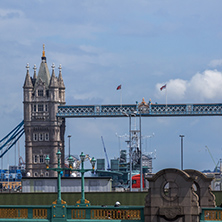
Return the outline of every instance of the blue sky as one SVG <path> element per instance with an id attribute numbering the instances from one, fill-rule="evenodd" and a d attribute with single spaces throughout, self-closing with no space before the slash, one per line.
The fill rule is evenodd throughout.
<path id="1" fill-rule="evenodd" d="M 26 70 L 25 66 L 28 62 L 32 68 L 35 64 L 39 67 L 41 60 L 42 47 L 44 43 L 49 68 L 51 73 L 51 64 L 55 63 L 57 68 L 61 63 L 66 92 L 67 105 L 116 104 L 120 103 L 120 92 L 115 90 L 118 85 L 122 83 L 122 98 L 124 104 L 133 104 L 144 97 L 146 101 L 165 103 L 165 93 L 159 89 L 163 84 L 167 84 L 167 103 L 222 103 L 222 51 L 220 46 L 222 38 L 222 16 L 221 12 L 222 2 L 218 0 L 198 0 L 194 1 L 168 0 L 124 0 L 120 1 L 96 0 L 86 0 L 46 1 L 2 0 L 0 7 L 0 42 L 1 46 L 0 55 L 0 65 L 1 69 L 0 80 L 0 114 L 1 118 L 0 131 L 1 139 L 23 119 L 23 86 Z M 214 162 L 204 147 L 208 146 L 215 161 L 218 162 L 222 155 L 221 136 L 221 117 L 176 117 L 172 118 L 142 118 L 142 134 L 146 136 L 155 133 L 154 138 L 143 140 L 143 148 L 152 153 L 156 149 L 156 159 L 153 163 L 154 172 L 170 167 L 180 168 L 180 134 L 184 134 L 184 168 L 190 168 L 201 170 L 214 168 Z M 118 135 L 128 134 L 128 118 L 118 119 L 66 119 L 66 148 L 68 148 L 68 134 L 72 135 L 71 140 L 71 152 L 78 155 L 82 151 L 96 158 L 105 158 L 101 138 L 103 136 L 109 158 L 118 157 L 119 153 Z M 15 162 L 13 149 L 3 161 L 6 167 L 8 158 L 11 165 Z M 24 159 L 24 136 L 20 142 L 20 148 Z M 121 138 L 121 148 L 126 148 L 125 141 Z"/>

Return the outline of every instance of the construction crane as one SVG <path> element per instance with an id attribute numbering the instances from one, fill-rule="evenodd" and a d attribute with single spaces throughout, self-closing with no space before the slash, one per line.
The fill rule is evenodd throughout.
<path id="1" fill-rule="evenodd" d="M 103 138 L 103 136 L 101 136 L 102 143 L 104 148 L 104 152 L 106 157 L 107 163 L 107 170 L 111 170 L 110 169 L 109 161 L 106 149 Z"/>
<path id="2" fill-rule="evenodd" d="M 220 161 L 218 161 L 217 165 L 208 147 L 206 146 L 205 146 L 208 151 L 210 155 L 212 160 L 213 160 L 215 166 L 215 170 L 213 171 L 217 172 L 218 170 L 218 165 Z"/>

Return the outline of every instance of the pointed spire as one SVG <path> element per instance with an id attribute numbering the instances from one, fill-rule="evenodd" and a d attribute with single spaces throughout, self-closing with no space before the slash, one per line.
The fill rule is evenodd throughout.
<path id="1" fill-rule="evenodd" d="M 46 62 L 45 49 L 45 44 L 43 44 L 42 58 L 43 59 L 41 60 Z"/>
<path id="2" fill-rule="evenodd" d="M 52 75 L 50 81 L 49 87 L 54 87 L 52 88 L 56 87 L 59 87 L 57 77 L 55 75 L 55 67 L 54 62 L 51 67 L 52 67 Z"/>
<path id="3" fill-rule="evenodd" d="M 62 68 L 61 63 L 58 68 L 59 70 L 59 76 L 61 73 Z"/>
<path id="4" fill-rule="evenodd" d="M 36 72 L 36 70 L 37 68 L 35 63 L 33 68 L 34 70 L 34 74 L 33 79 L 37 79 Z"/>
<path id="5" fill-rule="evenodd" d="M 64 81 L 63 81 L 61 69 L 62 71 L 62 68 L 61 63 L 58 68 L 59 70 L 59 75 L 58 80 L 59 88 L 61 88 L 65 89 Z"/>
<path id="6" fill-rule="evenodd" d="M 33 88 L 33 86 L 31 78 L 29 74 L 29 67 L 30 69 L 29 64 L 28 62 L 26 67 L 27 71 L 25 81 L 23 87 L 24 88 Z"/>
<path id="7" fill-rule="evenodd" d="M 45 44 L 43 44 L 43 50 L 42 57 L 45 57 Z"/>
<path id="8" fill-rule="evenodd" d="M 40 80 L 41 78 L 41 81 L 45 83 L 46 88 L 48 88 L 50 81 L 50 75 L 46 61 L 45 52 L 45 45 L 43 44 L 42 60 L 41 65 L 40 63 L 40 67 L 39 69 L 37 78 L 36 82 L 37 84 Z M 36 88 L 36 83 L 35 86 Z"/>
<path id="9" fill-rule="evenodd" d="M 31 78 L 33 86 L 34 86 L 37 79 L 36 70 L 37 68 L 35 63 L 33 69 L 34 69 L 34 73 L 33 78 Z"/>
<path id="10" fill-rule="evenodd" d="M 51 67 L 52 69 L 52 74 L 53 72 L 55 76 L 55 64 L 53 62 Z"/>
<path id="11" fill-rule="evenodd" d="M 29 67 L 30 69 L 29 64 L 28 62 L 26 66 L 27 72 L 28 74 L 29 72 Z"/>

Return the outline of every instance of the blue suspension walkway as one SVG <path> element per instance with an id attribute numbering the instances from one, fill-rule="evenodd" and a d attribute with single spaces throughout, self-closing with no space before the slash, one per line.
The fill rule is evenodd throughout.
<path id="1" fill-rule="evenodd" d="M 89 105 L 63 106 L 59 106 L 56 116 L 62 118 L 89 118 L 112 117 L 127 117 L 132 116 L 153 117 L 164 117 L 187 116 L 222 116 L 222 103 L 213 104 L 154 104 L 148 103 L 148 104 L 143 101 L 142 103 L 131 104 L 117 105 Z M 20 138 L 24 133 L 24 121 L 22 121 L 7 135 L 0 141 L 0 158 L 2 158 Z"/>
<path id="2" fill-rule="evenodd" d="M 161 104 L 149 104 L 143 105 L 136 103 L 137 104 L 119 105 L 94 105 L 72 106 L 59 106 L 58 109 L 57 117 L 68 118 L 68 117 L 75 118 L 85 118 L 89 117 L 93 118 L 98 117 L 126 117 L 130 115 L 148 117 L 158 117 L 187 116 L 211 116 L 222 115 L 222 104 L 167 104 L 169 105 Z"/>

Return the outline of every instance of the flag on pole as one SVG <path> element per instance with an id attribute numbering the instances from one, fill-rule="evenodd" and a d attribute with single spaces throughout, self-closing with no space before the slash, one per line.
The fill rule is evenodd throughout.
<path id="1" fill-rule="evenodd" d="M 166 84 L 164 85 L 160 88 L 161 91 L 166 88 Z"/>
<path id="2" fill-rule="evenodd" d="M 120 90 L 121 89 L 121 85 L 119 85 L 116 89 L 116 90 Z"/>
<path id="3" fill-rule="evenodd" d="M 166 89 L 165 94 L 166 94 L 166 111 L 167 109 L 167 88 L 166 88 L 167 84 L 163 85 L 161 88 L 160 86 L 160 91 L 163 91 L 161 90 Z"/>
<path id="4" fill-rule="evenodd" d="M 122 111 L 122 95 L 121 84 L 117 86 L 116 90 L 120 90 L 120 104 L 121 108 L 120 108 Z"/>

